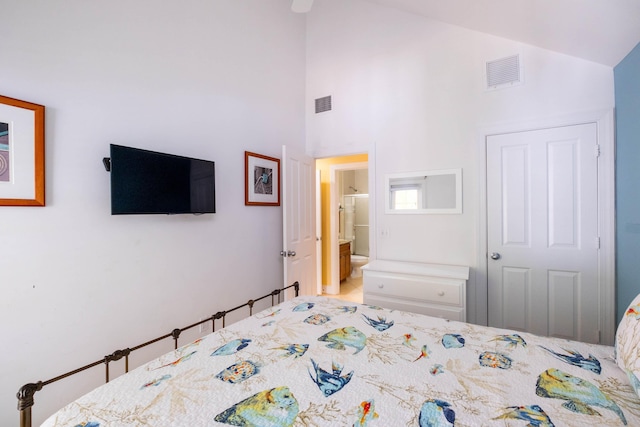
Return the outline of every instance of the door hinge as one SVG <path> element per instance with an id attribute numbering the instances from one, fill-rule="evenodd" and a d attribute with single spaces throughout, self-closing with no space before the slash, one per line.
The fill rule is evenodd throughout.
<path id="1" fill-rule="evenodd" d="M 600 249 L 601 247 L 601 241 L 600 237 L 596 237 L 596 249 Z"/>
<path id="2" fill-rule="evenodd" d="M 600 145 L 598 144 L 595 145 L 595 151 L 594 149 L 595 156 L 596 158 L 600 156 L 601 152 Z"/>

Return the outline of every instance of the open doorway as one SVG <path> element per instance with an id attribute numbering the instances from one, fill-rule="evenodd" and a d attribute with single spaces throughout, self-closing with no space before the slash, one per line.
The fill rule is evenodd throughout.
<path id="1" fill-rule="evenodd" d="M 324 295 L 335 297 L 355 302 L 362 302 L 362 274 L 360 268 L 368 261 L 370 232 L 368 158 L 366 154 L 317 159 L 316 166 L 320 171 L 321 180 L 322 250 L 322 290 Z"/>
<path id="2" fill-rule="evenodd" d="M 332 235 L 338 234 L 338 261 L 332 253 L 332 266 L 338 266 L 339 298 L 358 303 L 363 302 L 363 281 L 361 267 L 367 264 L 369 259 L 369 208 L 368 169 L 367 164 L 355 164 L 335 166 L 335 185 L 331 187 L 332 201 L 337 196 L 337 221 L 331 221 L 332 225 L 337 226 L 337 230 L 332 229 Z M 353 167 L 356 169 L 341 169 L 344 167 Z M 336 273 L 332 271 L 334 283 Z"/>

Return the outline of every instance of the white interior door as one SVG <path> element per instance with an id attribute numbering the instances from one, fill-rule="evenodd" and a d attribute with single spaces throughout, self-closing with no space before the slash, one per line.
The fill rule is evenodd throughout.
<path id="1" fill-rule="evenodd" d="M 538 334 L 590 342 L 600 342 L 598 200 L 598 153 L 596 123 L 487 136 L 487 170 L 488 318 L 490 326 L 533 332 Z"/>
<path id="2" fill-rule="evenodd" d="M 282 159 L 282 168 L 283 172 L 282 187 L 283 195 L 282 199 L 283 207 L 283 250 L 284 286 L 288 286 L 296 281 L 300 282 L 300 295 L 316 295 L 316 233 L 315 210 L 315 160 L 301 152 L 297 152 L 289 147 L 283 146 Z"/>

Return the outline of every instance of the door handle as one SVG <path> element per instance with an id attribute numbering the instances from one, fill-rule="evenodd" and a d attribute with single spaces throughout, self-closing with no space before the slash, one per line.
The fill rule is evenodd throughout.
<path id="1" fill-rule="evenodd" d="M 502 257 L 501 256 L 500 254 L 496 252 L 492 252 L 490 255 L 490 258 L 494 260 L 498 260 Z"/>
<path id="2" fill-rule="evenodd" d="M 287 254 L 287 256 L 291 257 L 295 257 L 296 256 L 296 252 L 294 251 L 288 251 Z"/>

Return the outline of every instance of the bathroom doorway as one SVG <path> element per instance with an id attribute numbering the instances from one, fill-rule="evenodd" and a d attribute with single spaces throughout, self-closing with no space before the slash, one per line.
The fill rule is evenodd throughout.
<path id="1" fill-rule="evenodd" d="M 360 154 L 332 158 L 316 159 L 316 166 L 321 172 L 322 258 L 322 294 L 356 302 L 362 302 L 362 281 L 360 267 L 363 263 L 356 258 L 367 258 L 370 250 L 369 239 L 369 159 L 367 154 Z M 354 267 L 348 266 L 348 274 L 344 271 L 345 245 L 348 245 L 348 260 L 354 259 Z M 340 245 L 344 251 L 340 257 Z M 341 267 L 341 257 L 343 262 Z"/>
<path id="2" fill-rule="evenodd" d="M 336 187 L 338 194 L 338 218 L 339 266 L 340 298 L 356 302 L 362 302 L 362 295 L 363 283 L 361 267 L 367 264 L 369 259 L 369 202 L 368 179 L 368 168 L 360 168 L 356 169 L 336 170 Z"/>
<path id="3" fill-rule="evenodd" d="M 337 242 L 331 245 L 331 281 L 333 285 L 337 284 L 335 291 L 343 298 L 356 299 L 362 298 L 362 274 L 361 267 L 368 262 L 369 252 L 369 186 L 368 163 L 361 162 L 336 165 L 331 166 L 330 212 L 333 214 L 330 223 L 332 236 L 337 236 Z"/>

